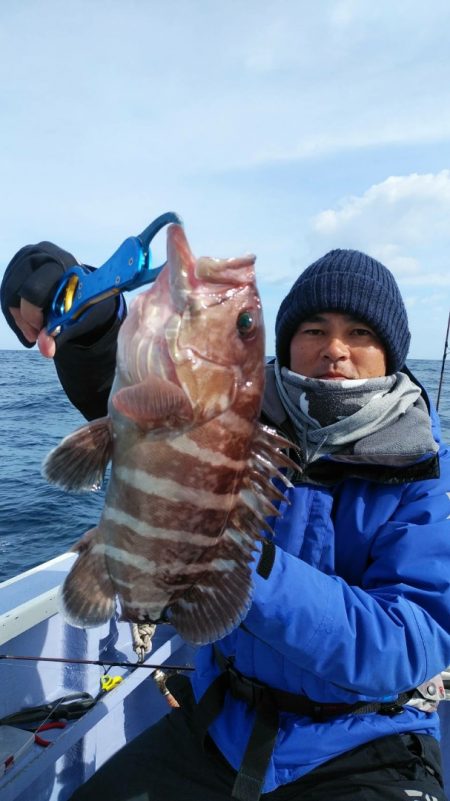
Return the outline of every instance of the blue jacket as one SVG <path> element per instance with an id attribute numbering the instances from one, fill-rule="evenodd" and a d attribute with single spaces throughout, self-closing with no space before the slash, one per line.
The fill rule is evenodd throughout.
<path id="1" fill-rule="evenodd" d="M 286 492 L 286 503 L 281 504 L 282 515 L 275 523 L 276 556 L 272 571 L 266 580 L 254 571 L 254 600 L 243 625 L 218 643 L 223 655 L 233 656 L 238 671 L 276 688 L 304 695 L 317 702 L 346 703 L 391 699 L 429 679 L 450 664 L 450 452 L 442 445 L 439 453 L 440 477 L 405 482 L 399 469 L 388 483 L 350 476 L 328 486 L 299 482 Z M 378 737 L 409 731 L 439 737 L 439 716 L 406 705 L 402 714 L 390 716 L 380 714 L 344 715 L 320 722 L 290 713 L 281 713 L 279 732 L 266 776 L 263 793 L 294 780 L 340 754 Z M 210 734 L 232 767 L 239 768 L 256 714 L 243 702 L 227 694 L 222 712 L 210 728 Z M 219 672 L 212 645 L 200 649 L 192 687 L 198 701 Z M 438 438 L 438 421 L 434 414 L 434 434 Z"/>

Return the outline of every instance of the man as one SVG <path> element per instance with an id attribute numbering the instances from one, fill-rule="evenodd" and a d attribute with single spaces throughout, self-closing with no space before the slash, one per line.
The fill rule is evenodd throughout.
<path id="1" fill-rule="evenodd" d="M 393 276 L 381 263 L 358 251 L 334 250 L 302 272 L 281 305 L 276 322 L 276 361 L 268 367 L 262 417 L 298 445 L 298 470 L 290 476 L 292 487 L 283 489 L 282 517 L 273 522 L 276 538 L 263 544 L 253 566 L 254 594 L 251 609 L 240 627 L 216 644 L 199 649 L 192 685 L 180 682 L 173 689 L 182 699 L 182 706 L 121 751 L 72 797 L 76 801 L 105 798 L 109 801 L 223 801 L 232 797 L 247 801 L 298 801 L 378 801 L 418 798 L 443 799 L 436 706 L 442 688 L 438 675 L 450 662 L 450 461 L 448 451 L 438 444 L 438 422 L 424 391 L 404 367 L 410 339 L 405 308 Z M 103 415 L 113 370 L 113 358 L 120 308 L 106 300 L 70 341 L 58 346 L 54 361 L 68 397 L 89 417 Z M 70 266 L 70 254 L 43 243 L 19 252 L 6 271 L 1 293 L 3 311 L 24 345 L 37 341 L 44 355 L 54 354 L 54 345 L 42 330 L 44 308 L 54 289 L 55 275 Z"/>

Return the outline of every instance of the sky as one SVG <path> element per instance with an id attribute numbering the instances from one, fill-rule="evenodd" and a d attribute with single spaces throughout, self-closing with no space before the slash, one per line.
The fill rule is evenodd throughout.
<path id="1" fill-rule="evenodd" d="M 268 354 L 274 353 L 274 323 L 278 306 L 296 278 L 311 262 L 333 248 L 356 248 L 378 258 L 394 273 L 406 303 L 412 335 L 410 358 L 442 359 L 450 300 L 450 4 L 445 0 L 205 0 L 20 0 L 0 4 L 0 221 L 0 277 L 15 252 L 24 245 L 50 239 L 71 252 L 81 261 L 99 267 L 127 237 L 139 232 L 158 215 L 172 209 L 181 215 L 194 254 L 226 258 L 255 252 L 258 284 L 264 308 Z M 21 347 L 1 317 L 0 348 Z"/>

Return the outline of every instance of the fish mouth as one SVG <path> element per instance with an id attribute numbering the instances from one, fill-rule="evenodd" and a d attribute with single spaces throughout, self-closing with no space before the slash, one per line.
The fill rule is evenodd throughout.
<path id="1" fill-rule="evenodd" d="M 167 231 L 167 266 L 169 274 L 169 282 L 172 301 L 177 312 L 182 314 L 186 306 L 195 302 L 196 291 L 208 284 L 212 285 L 211 302 L 218 303 L 224 299 L 219 291 L 220 286 L 232 290 L 255 282 L 255 273 L 254 266 L 256 259 L 255 254 L 249 254 L 242 257 L 225 259 L 219 259 L 207 257 L 196 259 L 191 250 L 183 228 L 180 224 L 171 224 Z"/>

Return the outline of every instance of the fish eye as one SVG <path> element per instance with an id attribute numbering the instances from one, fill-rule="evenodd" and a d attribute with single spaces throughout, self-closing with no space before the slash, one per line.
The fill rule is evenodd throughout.
<path id="1" fill-rule="evenodd" d="M 255 326 L 255 320 L 254 316 L 252 312 L 247 310 L 240 313 L 237 319 L 236 327 L 238 332 L 241 337 L 245 338 L 252 334 L 254 330 Z"/>

